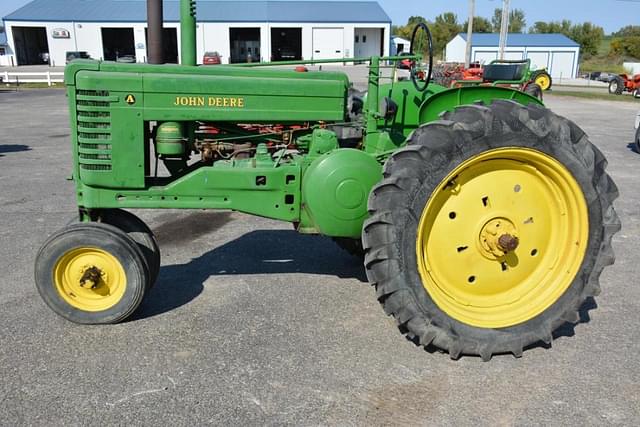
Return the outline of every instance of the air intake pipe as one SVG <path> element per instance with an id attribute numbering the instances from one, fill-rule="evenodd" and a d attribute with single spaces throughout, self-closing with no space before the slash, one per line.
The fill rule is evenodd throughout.
<path id="1" fill-rule="evenodd" d="M 195 0 L 180 0 L 180 16 L 181 38 L 181 64 L 196 66 L 196 7 Z"/>

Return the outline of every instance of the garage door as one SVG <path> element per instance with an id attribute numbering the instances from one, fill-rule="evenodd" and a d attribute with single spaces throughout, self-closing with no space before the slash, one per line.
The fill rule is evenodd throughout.
<path id="1" fill-rule="evenodd" d="M 474 57 L 474 62 L 479 62 L 483 64 L 487 64 L 496 59 L 497 59 L 497 52 L 495 51 L 476 51 Z"/>
<path id="2" fill-rule="evenodd" d="M 336 59 L 343 58 L 344 55 L 343 50 L 343 28 L 313 28 L 313 38 L 312 42 L 313 48 L 313 59 Z"/>
<path id="3" fill-rule="evenodd" d="M 548 68 L 549 52 L 528 52 L 527 56 L 531 61 L 531 68 L 534 69 Z"/>
<path id="4" fill-rule="evenodd" d="M 550 71 L 551 76 L 555 78 L 563 77 L 566 78 L 574 78 L 573 72 L 574 54 L 573 52 L 553 52 L 552 57 Z"/>
<path id="5" fill-rule="evenodd" d="M 504 54 L 504 59 L 507 60 L 522 60 L 523 58 L 523 51 L 505 51 Z"/>

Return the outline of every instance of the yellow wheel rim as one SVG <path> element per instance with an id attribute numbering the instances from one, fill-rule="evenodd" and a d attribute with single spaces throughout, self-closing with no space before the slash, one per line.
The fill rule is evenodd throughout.
<path id="1" fill-rule="evenodd" d="M 59 295 L 71 306 L 82 311 L 93 312 L 106 310 L 116 305 L 122 298 L 126 289 L 126 274 L 120 262 L 111 254 L 101 249 L 89 247 L 82 247 L 71 250 L 60 257 L 54 268 L 54 282 Z"/>
<path id="2" fill-rule="evenodd" d="M 421 215 L 417 235 L 417 251 L 418 269 L 424 287 L 437 306 L 447 314 L 465 324 L 486 328 L 508 327 L 527 321 L 543 312 L 559 299 L 571 284 L 581 265 L 587 246 L 589 224 L 587 206 L 581 188 L 570 172 L 555 159 L 537 150 L 514 147 L 487 151 L 466 161 L 449 174 L 433 192 Z"/>
<path id="3" fill-rule="evenodd" d="M 550 79 L 548 75 L 544 74 L 539 74 L 535 79 L 535 83 L 538 84 L 543 91 L 548 89 L 550 86 Z"/>

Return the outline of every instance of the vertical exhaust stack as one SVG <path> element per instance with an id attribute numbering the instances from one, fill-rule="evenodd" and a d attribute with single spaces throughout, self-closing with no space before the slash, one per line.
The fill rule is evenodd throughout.
<path id="1" fill-rule="evenodd" d="M 163 36 L 163 5 L 162 0 L 147 0 L 147 62 L 151 64 L 160 64 L 164 63 Z"/>
<path id="2" fill-rule="evenodd" d="M 182 65 L 187 65 L 196 66 L 196 9 L 195 0 L 180 0 L 180 16 L 181 38 L 181 61 Z"/>

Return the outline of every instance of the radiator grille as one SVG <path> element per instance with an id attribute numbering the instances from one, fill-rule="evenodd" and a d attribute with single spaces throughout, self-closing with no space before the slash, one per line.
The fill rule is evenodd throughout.
<path id="1" fill-rule="evenodd" d="M 109 92 L 100 90 L 95 91 L 89 90 L 78 90 L 76 94 L 78 154 L 80 168 L 89 171 L 110 171 L 112 167 L 111 117 Z"/>

